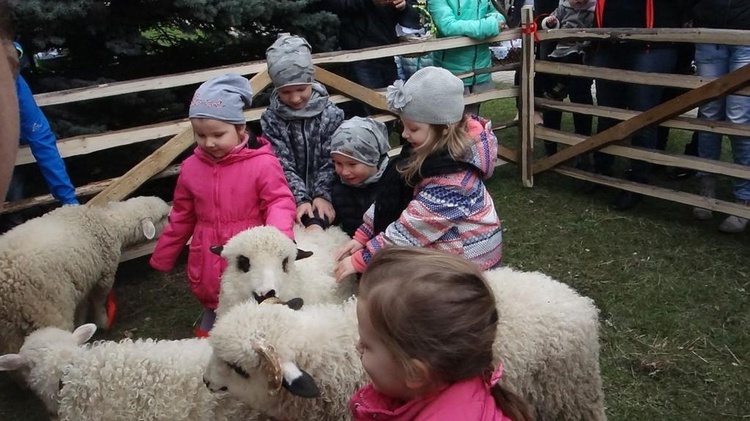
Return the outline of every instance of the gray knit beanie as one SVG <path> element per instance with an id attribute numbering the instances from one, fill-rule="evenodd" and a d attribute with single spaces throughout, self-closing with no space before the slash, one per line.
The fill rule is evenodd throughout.
<path id="1" fill-rule="evenodd" d="M 405 83 L 399 79 L 392 85 L 388 87 L 386 96 L 390 109 L 403 117 L 416 122 L 431 124 L 453 124 L 461 121 L 464 113 L 464 101 L 463 97 L 464 87 L 463 82 L 449 71 L 439 67 L 425 67 L 413 74 Z"/>
<path id="2" fill-rule="evenodd" d="M 190 103 L 189 112 L 189 118 L 207 118 L 219 120 L 232 124 L 245 124 L 246 120 L 243 111 L 244 106 L 250 106 L 252 101 L 252 91 L 248 79 L 236 74 L 226 74 L 209 80 L 198 87 Z"/>
<path id="3" fill-rule="evenodd" d="M 369 166 L 377 167 L 381 161 L 382 156 L 388 152 L 390 148 L 388 142 L 388 133 L 385 124 L 369 118 L 354 117 L 345 121 L 336 129 L 331 138 L 331 154 L 340 154 Z"/>
<path id="4" fill-rule="evenodd" d="M 276 89 L 289 85 L 304 84 L 311 84 L 314 80 L 314 71 L 311 54 L 311 48 L 308 42 L 303 38 L 297 36 L 287 35 L 281 35 L 266 51 L 266 59 L 269 75 Z"/>

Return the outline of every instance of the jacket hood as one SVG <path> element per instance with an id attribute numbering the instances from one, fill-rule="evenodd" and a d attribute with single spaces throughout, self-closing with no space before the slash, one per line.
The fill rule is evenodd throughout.
<path id="1" fill-rule="evenodd" d="M 248 147 L 249 134 L 246 134 L 244 140 L 239 144 L 227 155 L 217 160 L 198 146 L 194 150 L 195 156 L 201 160 L 211 165 L 221 166 L 228 165 L 247 159 L 262 155 L 270 155 L 275 156 L 268 140 L 262 137 L 257 137 L 256 140 L 258 147 L 256 148 L 252 148 Z"/>
<path id="2" fill-rule="evenodd" d="M 466 123 L 466 130 L 472 141 L 467 154 L 459 160 L 467 163 L 478 169 L 482 175 L 483 180 L 489 178 L 494 172 L 498 148 L 498 141 L 492 130 L 491 121 L 477 116 L 472 116 Z"/>

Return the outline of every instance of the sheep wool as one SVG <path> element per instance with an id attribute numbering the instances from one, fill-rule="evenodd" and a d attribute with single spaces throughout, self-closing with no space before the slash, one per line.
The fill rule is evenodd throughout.
<path id="1" fill-rule="evenodd" d="M 103 341 L 90 344 L 84 344 L 96 330 L 95 324 L 88 324 L 80 327 L 72 333 L 55 328 L 44 328 L 30 334 L 18 354 L 0 356 L 0 370 L 20 370 L 25 372 L 27 384 L 43 401 L 49 412 L 62 421 L 93 421 L 172 420 L 203 421 L 266 420 L 255 411 L 226 394 L 210 392 L 203 382 L 203 370 L 211 355 L 211 349 L 206 339 L 163 340 L 157 341 L 150 339 L 132 341 L 128 339 L 119 342 Z"/>
<path id="2" fill-rule="evenodd" d="M 216 323 L 209 340 L 214 352 L 204 376 L 211 390 L 224 390 L 254 408 L 281 419 L 308 419 L 336 421 L 349 418 L 347 402 L 354 391 L 368 381 L 355 349 L 357 338 L 356 297 L 341 304 L 306 305 L 297 312 L 281 306 L 263 306 L 249 300 L 232 308 Z M 537 420 L 565 420 L 606 421 L 599 363 L 599 332 L 598 311 L 591 299 L 581 296 L 568 286 L 537 272 L 528 273 L 502 268 L 484 272 L 495 294 L 500 318 L 494 349 L 495 363 L 502 363 L 504 368 L 503 384 L 525 397 L 534 408 Z M 317 384 L 318 397 L 302 398 L 297 385 L 309 385 L 301 391 L 311 396 L 309 383 Z"/>
<path id="3" fill-rule="evenodd" d="M 339 227 L 332 227 L 322 232 L 309 232 L 302 229 L 295 229 L 296 244 L 274 227 L 266 226 L 252 228 L 239 233 L 229 240 L 219 253 L 229 262 L 222 276 L 216 317 L 220 317 L 233 306 L 252 298 L 260 299 L 273 295 L 285 301 L 294 298 L 302 298 L 305 303 L 341 303 L 356 292 L 356 284 L 349 282 L 338 284 L 334 281 L 333 273 L 336 263 L 333 257 L 336 249 L 347 242 L 349 238 Z M 312 252 L 310 257 L 302 257 L 297 253 L 297 249 Z"/>
<path id="4" fill-rule="evenodd" d="M 17 352 L 26 335 L 40 328 L 52 326 L 71 331 L 74 326 L 83 322 L 89 312 L 93 313 L 94 320 L 101 329 L 109 326 L 105 305 L 107 295 L 112 287 L 123 248 L 135 245 L 158 233 L 165 224 L 170 206 L 158 197 L 136 197 L 123 202 L 113 202 L 104 207 L 64 206 L 16 227 L 0 237 L 0 354 Z"/>

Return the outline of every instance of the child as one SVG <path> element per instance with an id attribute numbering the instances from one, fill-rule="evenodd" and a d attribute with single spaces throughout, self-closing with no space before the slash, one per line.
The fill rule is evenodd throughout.
<path id="1" fill-rule="evenodd" d="M 597 0 L 560 0 L 559 6 L 542 20 L 542 28 L 547 29 L 592 28 L 594 21 L 594 11 Z M 577 64 L 583 64 L 583 56 L 590 42 L 567 42 L 559 41 L 552 52 L 547 55 L 546 60 Z M 544 94 L 550 99 L 561 100 L 566 97 L 568 88 L 565 80 L 560 80 Z M 591 80 L 587 79 L 589 83 L 589 92 Z"/>
<path id="2" fill-rule="evenodd" d="M 219 292 L 220 276 L 227 264 L 222 258 L 210 252 L 209 247 L 224 244 L 237 233 L 249 228 L 262 225 L 275 226 L 291 238 L 295 215 L 294 199 L 285 180 L 283 172 L 267 140 L 247 132 L 243 106 L 250 105 L 252 98 L 251 88 L 248 80 L 238 75 L 228 74 L 207 81 L 198 88 L 190 104 L 189 115 L 197 146 L 193 154 L 183 162 L 174 193 L 174 201 L 168 225 L 159 238 L 149 264 L 157 270 L 168 271 L 172 269 L 178 256 L 190 237 L 187 273 L 192 293 L 204 307 L 203 319 L 195 331 L 197 337 L 206 336 L 213 325 Z"/>
<path id="3" fill-rule="evenodd" d="M 480 0 L 469 2 L 458 0 L 429 0 L 426 5 L 440 37 L 466 36 L 476 39 L 486 39 L 498 35 L 502 29 L 506 27 L 505 19 L 491 4 L 491 0 Z M 435 52 L 433 56 L 435 65 L 446 69 L 455 74 L 473 73 L 463 80 L 466 94 L 486 92 L 494 88 L 490 73 L 476 74 L 476 70 L 487 69 L 491 67 L 491 55 L 488 43 Z M 468 113 L 476 115 L 479 109 L 479 104 L 473 104 L 465 108 Z"/>
<path id="4" fill-rule="evenodd" d="M 336 221 L 349 236 L 353 236 L 355 231 L 362 223 L 364 214 L 375 200 L 377 182 L 383 173 L 389 161 L 387 153 L 389 149 L 388 134 L 385 124 L 369 118 L 355 117 L 346 121 L 334 132 L 331 142 L 331 156 L 333 160 L 336 173 L 341 179 L 333 185 L 332 196 L 332 201 L 336 216 Z"/>
<path id="5" fill-rule="evenodd" d="M 501 265 L 502 237 L 500 223 L 491 197 L 487 191 L 482 180 L 491 176 L 497 153 L 497 140 L 488 121 L 464 115 L 463 82 L 447 70 L 435 67 L 428 67 L 418 71 L 405 83 L 398 81 L 388 88 L 387 97 L 391 110 L 399 115 L 404 126 L 403 136 L 407 142 L 399 156 L 391 160 L 380 181 L 376 202 L 368 210 L 360 227 L 352 240 L 337 251 L 336 258 L 342 259 L 334 272 L 338 281 L 350 274 L 363 271 L 374 254 L 388 245 L 409 245 L 439 249 L 464 256 L 485 270 Z"/>
<path id="6" fill-rule="evenodd" d="M 426 420 L 531 421 L 529 406 L 519 397 L 503 387 L 500 381 L 502 367 L 493 368 L 493 344 L 496 337 L 498 314 L 493 293 L 478 268 L 464 259 L 436 251 L 406 247 L 392 247 L 378 254 L 364 273 L 359 286 L 357 313 L 360 339 L 357 345 L 363 367 L 372 381 L 352 396 L 349 405 L 355 421 L 377 419 L 397 421 Z"/>
<path id="7" fill-rule="evenodd" d="M 275 88 L 270 99 L 270 105 L 261 117 L 262 131 L 271 143 L 280 161 L 296 202 L 297 210 L 297 221 L 308 227 L 326 228 L 336 215 L 331 202 L 331 190 L 335 179 L 333 163 L 330 156 L 330 137 L 344 119 L 344 112 L 331 102 L 324 86 L 314 81 L 314 69 L 312 64 L 311 47 L 304 38 L 282 34 L 266 52 L 268 71 Z"/>

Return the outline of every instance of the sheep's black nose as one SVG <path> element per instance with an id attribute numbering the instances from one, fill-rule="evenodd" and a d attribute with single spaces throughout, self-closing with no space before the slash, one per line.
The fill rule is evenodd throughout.
<path id="1" fill-rule="evenodd" d="M 204 376 L 203 378 L 203 382 L 206 387 L 210 387 L 210 383 Z"/>
<path id="2" fill-rule="evenodd" d="M 223 387 L 218 390 L 223 392 L 228 390 L 228 389 L 227 387 Z"/>
<path id="3" fill-rule="evenodd" d="M 276 295 L 275 290 L 271 289 L 265 296 L 265 298 L 269 298 L 277 296 Z"/>

